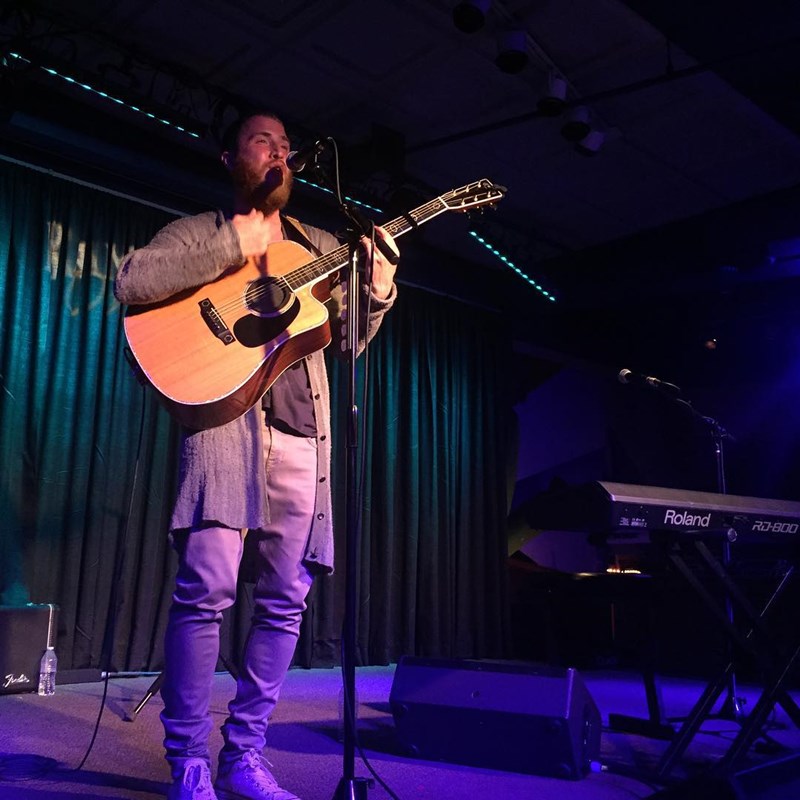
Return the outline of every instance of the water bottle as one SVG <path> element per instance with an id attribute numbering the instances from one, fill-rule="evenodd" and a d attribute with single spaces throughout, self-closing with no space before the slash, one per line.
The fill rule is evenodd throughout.
<path id="1" fill-rule="evenodd" d="M 57 657 L 54 648 L 48 645 L 40 661 L 40 669 L 38 691 L 39 696 L 50 696 L 54 694 L 55 690 L 57 666 Z"/>

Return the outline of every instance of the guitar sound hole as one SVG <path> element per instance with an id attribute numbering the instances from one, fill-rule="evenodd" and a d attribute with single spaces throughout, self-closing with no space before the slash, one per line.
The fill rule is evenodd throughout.
<path id="1" fill-rule="evenodd" d="M 271 317 L 281 314 L 290 304 L 294 296 L 283 279 L 267 277 L 259 279 L 249 283 L 245 291 L 245 303 L 251 312 L 262 317 Z"/>

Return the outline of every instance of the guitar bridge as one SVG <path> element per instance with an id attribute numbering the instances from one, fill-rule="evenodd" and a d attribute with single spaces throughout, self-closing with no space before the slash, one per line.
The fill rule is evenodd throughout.
<path id="1" fill-rule="evenodd" d="M 200 308 L 201 316 L 206 324 L 214 335 L 222 341 L 226 346 L 232 343 L 236 340 L 233 334 L 224 322 L 221 316 L 210 299 L 205 298 L 198 303 Z"/>

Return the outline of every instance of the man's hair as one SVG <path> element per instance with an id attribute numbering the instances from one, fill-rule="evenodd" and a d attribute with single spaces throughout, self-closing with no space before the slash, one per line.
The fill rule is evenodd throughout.
<path id="1" fill-rule="evenodd" d="M 236 152 L 238 145 L 238 141 L 239 135 L 244 124 L 253 117 L 262 116 L 273 119 L 283 124 L 281 118 L 271 110 L 260 108 L 244 110 L 237 119 L 229 125 L 222 135 L 221 144 L 221 148 L 222 152 Z"/>

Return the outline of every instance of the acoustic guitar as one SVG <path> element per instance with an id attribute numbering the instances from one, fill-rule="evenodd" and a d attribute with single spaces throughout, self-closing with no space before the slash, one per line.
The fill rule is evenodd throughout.
<path id="1" fill-rule="evenodd" d="M 192 429 L 204 429 L 228 423 L 252 408 L 287 367 L 331 342 L 327 308 L 323 304 L 329 296 L 327 277 L 348 264 L 348 246 L 342 246 L 315 259 L 298 243 L 286 240 L 273 243 L 262 256 L 247 259 L 244 265 L 227 271 L 213 281 L 154 304 L 129 307 L 124 320 L 124 329 L 138 376 L 155 390 L 173 418 Z M 382 226 L 395 238 L 446 211 L 462 211 L 499 202 L 506 190 L 484 178 L 438 197 Z"/>

